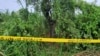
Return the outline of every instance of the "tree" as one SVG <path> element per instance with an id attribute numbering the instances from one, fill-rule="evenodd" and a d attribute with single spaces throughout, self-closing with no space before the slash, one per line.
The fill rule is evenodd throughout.
<path id="1" fill-rule="evenodd" d="M 23 8 L 19 10 L 21 18 L 25 21 L 29 20 L 28 19 L 29 14 L 28 7 L 29 5 L 28 0 L 23 0 L 25 3 L 25 9 L 24 6 L 22 3 L 22 0 L 17 0 L 17 1 L 22 7 Z"/>
<path id="2" fill-rule="evenodd" d="M 54 37 L 54 36 L 55 32 L 54 34 L 55 29 L 56 19 L 55 21 L 52 17 L 52 8 L 53 10 L 51 3 L 52 3 L 51 0 L 43 0 L 41 3 L 41 8 L 42 12 L 46 19 L 48 25 L 49 31 L 49 33 L 50 37 Z"/>

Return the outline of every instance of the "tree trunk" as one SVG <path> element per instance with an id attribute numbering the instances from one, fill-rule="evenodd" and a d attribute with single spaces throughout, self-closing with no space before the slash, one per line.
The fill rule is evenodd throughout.
<path id="1" fill-rule="evenodd" d="M 54 20 L 51 22 L 47 22 L 49 23 L 48 27 L 49 25 L 49 33 L 50 37 L 55 37 L 55 26 L 56 22 Z"/>
<path id="2" fill-rule="evenodd" d="M 51 14 L 52 10 L 51 12 L 52 6 L 50 2 L 52 1 L 48 0 L 43 0 L 41 5 L 41 9 L 43 13 L 44 17 L 45 16 L 49 29 L 48 27 L 49 33 L 50 36 L 48 37 L 54 37 L 55 33 L 54 32 L 55 28 L 56 20 L 53 20 L 52 17 L 52 12 Z M 47 27 L 46 26 L 46 28 L 47 28 Z"/>

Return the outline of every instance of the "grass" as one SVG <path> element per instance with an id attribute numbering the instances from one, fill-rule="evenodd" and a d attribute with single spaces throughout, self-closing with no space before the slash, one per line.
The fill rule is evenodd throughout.
<path id="1" fill-rule="evenodd" d="M 20 42 L 16 41 L 17 42 L 9 41 L 0 41 L 0 52 L 6 55 L 7 56 L 73 56 L 77 54 L 78 55 L 83 54 L 83 51 L 85 50 L 81 50 L 79 46 L 77 45 L 79 44 L 74 44 L 68 43 L 70 44 L 66 43 L 46 43 L 32 42 L 24 42 L 18 41 Z M 91 51 L 92 50 L 96 50 L 96 51 L 100 49 L 94 49 L 97 47 L 91 47 L 92 45 L 89 46 L 92 48 L 88 48 L 86 49 Z"/>

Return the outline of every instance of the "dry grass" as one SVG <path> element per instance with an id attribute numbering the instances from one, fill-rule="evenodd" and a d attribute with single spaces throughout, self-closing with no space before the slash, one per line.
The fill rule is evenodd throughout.
<path id="1" fill-rule="evenodd" d="M 1 52 L 0 52 L 0 56 L 6 56 Z"/>

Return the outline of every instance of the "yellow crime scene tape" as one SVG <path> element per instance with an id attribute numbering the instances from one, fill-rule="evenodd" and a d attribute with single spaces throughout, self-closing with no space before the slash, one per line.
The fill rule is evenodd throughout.
<path id="1" fill-rule="evenodd" d="M 29 42 L 27 41 L 32 42 L 34 41 L 35 42 L 50 42 L 63 43 L 100 43 L 100 39 L 69 39 L 55 38 L 49 38 L 35 37 L 24 37 L 10 36 L 0 36 L 0 40 L 4 40 L 13 41 L 26 41 Z"/>

